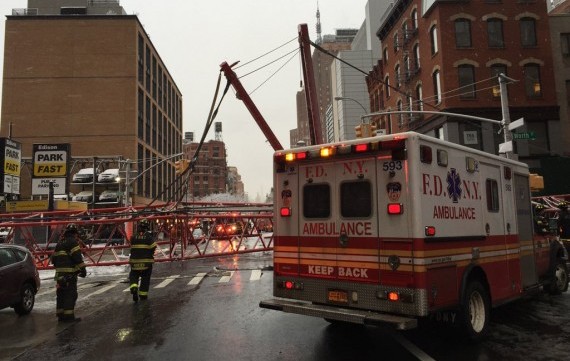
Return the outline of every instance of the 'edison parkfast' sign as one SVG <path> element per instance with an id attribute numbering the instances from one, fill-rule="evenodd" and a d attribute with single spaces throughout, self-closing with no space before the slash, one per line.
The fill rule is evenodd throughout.
<path id="1" fill-rule="evenodd" d="M 70 144 L 33 144 L 33 167 L 32 190 L 32 195 L 47 195 L 49 192 L 49 184 L 52 183 L 54 188 L 54 194 L 67 194 L 66 190 L 68 170 L 68 162 L 70 155 Z"/>

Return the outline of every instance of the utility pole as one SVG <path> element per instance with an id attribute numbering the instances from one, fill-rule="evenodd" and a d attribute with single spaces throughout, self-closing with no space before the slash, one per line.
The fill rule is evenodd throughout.
<path id="1" fill-rule="evenodd" d="M 510 150 L 508 146 L 505 149 L 504 155 L 508 159 L 512 159 L 513 157 L 512 136 L 510 128 L 509 130 L 510 119 L 510 115 L 508 105 L 507 78 L 502 72 L 498 76 L 500 91 L 501 103 L 502 115 L 503 119 L 501 125 L 502 123 L 502 130 L 504 134 L 504 144 L 510 144 Z M 502 153 L 499 151 L 500 155 Z"/>

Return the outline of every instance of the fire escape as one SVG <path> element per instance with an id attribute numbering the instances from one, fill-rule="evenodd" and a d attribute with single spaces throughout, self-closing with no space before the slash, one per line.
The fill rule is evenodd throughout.
<path id="1" fill-rule="evenodd" d="M 397 101 L 397 111 L 416 110 L 422 110 L 422 106 L 419 100 L 421 94 L 417 94 L 416 81 L 420 70 L 419 55 L 417 45 L 418 32 L 417 23 L 413 18 L 411 26 L 409 21 L 405 21 L 402 26 L 401 31 L 395 33 L 394 40 L 394 45 L 395 49 L 400 48 L 401 57 L 395 68 L 396 86 L 400 91 L 402 98 Z M 398 115 L 398 126 L 401 131 L 413 129 L 417 121 L 421 120 L 422 114 L 402 113 Z"/>

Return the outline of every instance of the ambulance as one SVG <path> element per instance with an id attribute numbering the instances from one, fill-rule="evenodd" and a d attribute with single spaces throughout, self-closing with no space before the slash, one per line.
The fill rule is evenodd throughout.
<path id="1" fill-rule="evenodd" d="M 567 252 L 555 235 L 541 235 L 534 232 L 528 168 L 526 164 L 413 132 L 371 137 L 331 144 L 295 148 L 274 152 L 274 269 L 273 298 L 260 302 L 260 307 L 291 313 L 323 318 L 332 323 L 352 323 L 394 327 L 402 331 L 417 327 L 419 319 L 445 314 L 472 339 L 482 338 L 489 327 L 491 308 L 543 290 L 553 294 L 564 293 L 568 289 Z"/>

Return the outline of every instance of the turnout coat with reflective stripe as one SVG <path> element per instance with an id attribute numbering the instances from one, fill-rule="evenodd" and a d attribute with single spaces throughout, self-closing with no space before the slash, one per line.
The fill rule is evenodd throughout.
<path id="1" fill-rule="evenodd" d="M 55 268 L 56 272 L 56 278 L 64 275 L 76 273 L 85 267 L 80 247 L 74 235 L 65 235 L 57 244 L 51 257 L 51 261 Z"/>
<path id="2" fill-rule="evenodd" d="M 157 244 L 153 240 L 153 236 L 151 232 L 147 232 L 143 233 L 139 233 L 132 239 L 131 243 L 131 247 L 130 258 L 129 262 L 134 268 L 141 269 L 145 269 L 154 262 L 154 254 Z"/>

